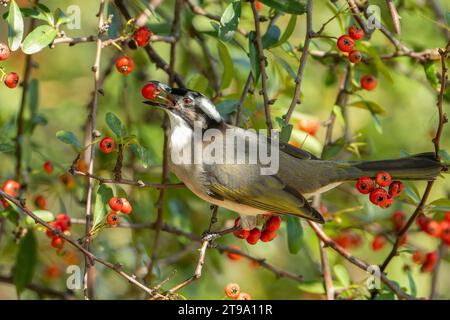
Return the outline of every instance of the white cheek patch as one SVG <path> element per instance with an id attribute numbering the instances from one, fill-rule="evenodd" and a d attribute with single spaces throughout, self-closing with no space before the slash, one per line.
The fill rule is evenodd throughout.
<path id="1" fill-rule="evenodd" d="M 199 106 L 206 115 L 218 122 L 221 122 L 222 120 L 221 116 L 214 105 L 213 105 L 209 99 L 205 98 L 201 97 L 203 98 L 200 98 L 200 102 Z"/>

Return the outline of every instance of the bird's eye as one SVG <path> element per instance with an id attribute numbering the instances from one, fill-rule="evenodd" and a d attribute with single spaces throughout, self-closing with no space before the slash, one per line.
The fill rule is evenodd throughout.
<path id="1" fill-rule="evenodd" d="M 187 97 L 183 98 L 184 105 L 185 104 L 190 105 L 194 102 L 193 101 L 191 98 Z"/>

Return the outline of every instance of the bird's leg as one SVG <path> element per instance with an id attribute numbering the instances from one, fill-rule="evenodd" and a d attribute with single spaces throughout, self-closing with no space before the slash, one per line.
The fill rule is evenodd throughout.
<path id="1" fill-rule="evenodd" d="M 215 231 L 215 232 L 211 231 L 213 226 L 217 221 L 217 216 L 218 206 L 214 205 L 211 206 L 212 214 L 208 230 L 203 233 L 201 238 L 202 242 L 207 241 L 210 247 L 214 246 L 213 242 L 217 239 L 224 235 L 228 234 L 240 229 L 242 227 L 238 226 L 219 231 Z"/>

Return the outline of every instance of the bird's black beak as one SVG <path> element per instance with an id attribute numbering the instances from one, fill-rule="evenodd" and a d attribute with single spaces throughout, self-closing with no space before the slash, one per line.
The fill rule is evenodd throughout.
<path id="1" fill-rule="evenodd" d="M 157 89 L 158 93 L 157 97 L 153 100 L 149 100 L 143 101 L 143 103 L 149 105 L 158 107 L 166 109 L 168 106 L 172 106 L 175 105 L 176 101 L 172 93 L 171 94 L 172 88 L 166 84 L 154 80 L 149 82 L 152 83 L 156 86 L 156 91 Z"/>

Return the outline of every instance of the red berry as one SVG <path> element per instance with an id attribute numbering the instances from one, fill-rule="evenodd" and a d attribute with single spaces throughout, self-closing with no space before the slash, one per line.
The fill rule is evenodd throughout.
<path id="1" fill-rule="evenodd" d="M 441 238 L 444 242 L 449 243 L 450 241 L 450 222 L 445 220 L 440 222 L 441 232 Z"/>
<path id="2" fill-rule="evenodd" d="M 52 174 L 53 170 L 53 163 L 50 161 L 46 161 L 43 165 L 44 172 L 45 170 L 49 175 Z"/>
<path id="3" fill-rule="evenodd" d="M 261 235 L 261 231 L 259 228 L 255 228 L 250 231 L 248 236 L 246 239 L 248 243 L 252 245 L 256 244 L 259 239 L 260 239 Z"/>
<path id="4" fill-rule="evenodd" d="M 134 63 L 132 59 L 130 57 L 126 56 L 120 56 L 116 61 L 116 67 L 118 71 L 119 72 L 126 75 L 132 72 L 134 68 Z"/>
<path id="5" fill-rule="evenodd" d="M 110 153 L 114 151 L 115 147 L 115 143 L 113 138 L 109 137 L 104 137 L 100 142 L 100 149 L 105 153 Z"/>
<path id="6" fill-rule="evenodd" d="M 381 234 L 380 234 L 376 236 L 375 237 L 372 242 L 372 249 L 375 251 L 381 250 L 385 245 L 387 242 L 387 240 L 385 236 Z"/>
<path id="7" fill-rule="evenodd" d="M 302 131 L 306 132 L 313 136 L 315 136 L 320 126 L 320 122 L 315 119 L 308 119 L 300 118 L 298 122 L 298 128 Z"/>
<path id="8" fill-rule="evenodd" d="M 2 190 L 4 192 L 9 195 L 13 197 L 17 197 L 19 193 L 21 185 L 17 182 L 17 181 L 10 179 L 3 183 Z"/>
<path id="9" fill-rule="evenodd" d="M 238 300 L 251 300 L 251 296 L 247 293 L 241 292 L 237 298 L 235 299 Z"/>
<path id="10" fill-rule="evenodd" d="M 370 194 L 370 200 L 373 204 L 378 205 L 387 199 L 388 195 L 386 191 L 382 188 L 375 188 Z"/>
<path id="11" fill-rule="evenodd" d="M 360 178 L 359 178 L 356 184 L 356 186 L 359 192 L 363 194 L 369 194 L 374 188 L 374 184 L 373 180 L 369 177 L 362 177 Z"/>
<path id="12" fill-rule="evenodd" d="M 262 5 L 259 0 L 255 0 L 255 7 L 257 11 L 261 11 L 262 9 Z"/>
<path id="13" fill-rule="evenodd" d="M 109 201 L 109 207 L 114 211 L 121 211 L 123 207 L 123 203 L 121 199 L 116 197 L 112 197 Z"/>
<path id="14" fill-rule="evenodd" d="M 2 43 L 0 43 L 0 61 L 3 61 L 8 59 L 11 53 L 9 48 L 6 44 Z"/>
<path id="15" fill-rule="evenodd" d="M 239 229 L 241 230 L 237 230 L 233 232 L 234 236 L 240 239 L 247 239 L 250 233 L 250 231 L 249 230 Z"/>
<path id="16" fill-rule="evenodd" d="M 445 213 L 444 220 L 449 221 L 450 223 L 450 211 L 449 211 Z"/>
<path id="17" fill-rule="evenodd" d="M 370 91 L 376 88 L 377 84 L 377 82 L 376 78 L 371 75 L 365 75 L 361 78 L 360 83 L 362 88 L 368 91 Z"/>
<path id="18" fill-rule="evenodd" d="M 421 251 L 417 250 L 416 250 L 412 256 L 412 260 L 416 263 L 418 264 L 422 264 L 425 260 L 425 256 Z"/>
<path id="19" fill-rule="evenodd" d="M 62 231 L 65 231 L 69 229 L 71 225 L 71 221 L 69 216 L 67 214 L 63 213 L 56 215 L 56 220 L 55 220 L 58 226 L 59 225 L 61 227 Z"/>
<path id="20" fill-rule="evenodd" d="M 422 231 L 426 231 L 428 227 L 428 223 L 432 220 L 431 219 L 424 215 L 420 215 L 417 219 L 417 223 Z"/>
<path id="21" fill-rule="evenodd" d="M 348 59 L 351 63 L 356 64 L 360 62 L 362 58 L 362 55 L 360 51 L 358 50 L 353 50 L 349 53 L 348 58 Z"/>
<path id="22" fill-rule="evenodd" d="M 384 171 L 381 171 L 376 174 L 375 182 L 381 187 L 386 187 L 390 185 L 391 181 L 391 177 L 389 173 Z"/>
<path id="23" fill-rule="evenodd" d="M 281 218 L 278 216 L 273 216 L 269 218 L 265 224 L 265 230 L 271 231 L 275 231 L 278 230 L 281 224 Z"/>
<path id="24" fill-rule="evenodd" d="M 9 88 L 13 88 L 17 87 L 17 86 L 19 82 L 19 77 L 17 73 L 13 72 L 12 72 L 8 74 L 7 74 L 4 81 L 5 85 Z"/>
<path id="25" fill-rule="evenodd" d="M 143 26 L 142 26 L 134 32 L 133 37 L 137 45 L 140 47 L 146 46 L 149 43 L 152 33 L 147 27 Z"/>
<path id="26" fill-rule="evenodd" d="M 399 244 L 399 246 L 402 246 L 406 244 L 408 240 L 408 234 L 404 234 L 400 239 Z"/>
<path id="27" fill-rule="evenodd" d="M 122 203 L 122 209 L 120 211 L 123 213 L 128 215 L 129 214 L 132 212 L 132 207 L 128 200 L 125 198 L 120 198 L 120 200 Z"/>
<path id="28" fill-rule="evenodd" d="M 428 222 L 427 227 L 425 231 L 430 235 L 434 237 L 438 238 L 441 236 L 442 228 L 441 230 L 441 225 L 439 222 L 432 220 Z"/>
<path id="29" fill-rule="evenodd" d="M 106 219 L 107 223 L 111 226 L 116 226 L 118 225 L 120 221 L 120 217 L 119 216 L 116 212 L 113 211 L 108 214 Z"/>
<path id="30" fill-rule="evenodd" d="M 157 98 L 160 92 L 157 87 L 154 83 L 150 83 L 146 85 L 141 89 L 141 93 L 144 98 L 151 100 L 153 100 Z"/>
<path id="31" fill-rule="evenodd" d="M 406 219 L 405 218 L 405 214 L 401 211 L 395 211 L 392 216 L 392 221 L 394 225 L 394 229 L 397 231 L 398 231 L 403 228 Z"/>
<path id="32" fill-rule="evenodd" d="M 64 246 L 64 241 L 60 236 L 56 236 L 52 238 L 51 245 L 53 248 L 60 249 Z"/>
<path id="33" fill-rule="evenodd" d="M 61 226 L 55 221 L 53 221 L 51 222 L 47 223 L 59 232 L 62 232 Z M 53 239 L 56 235 L 57 237 L 57 233 L 50 229 L 47 229 L 46 232 L 47 237 L 51 238 Z"/>
<path id="34" fill-rule="evenodd" d="M 403 191 L 404 190 L 404 186 L 402 182 L 400 181 L 394 181 L 390 184 L 389 189 L 389 193 L 392 197 L 396 197 L 400 195 Z"/>
<path id="35" fill-rule="evenodd" d="M 42 210 L 46 209 L 47 203 L 45 197 L 41 195 L 39 195 L 35 198 L 34 202 L 37 208 L 38 208 Z"/>
<path id="36" fill-rule="evenodd" d="M 269 242 L 273 240 L 277 235 L 277 232 L 275 231 L 263 230 L 261 234 L 260 240 L 263 242 Z"/>
<path id="37" fill-rule="evenodd" d="M 348 28 L 348 33 L 351 38 L 355 40 L 359 40 L 359 39 L 363 38 L 364 34 L 364 33 L 363 29 L 357 28 L 357 27 L 353 25 Z"/>
<path id="38" fill-rule="evenodd" d="M 342 35 L 342 36 L 338 38 L 337 45 L 340 51 L 345 52 L 349 52 L 353 50 L 354 44 L 354 40 L 350 37 L 347 35 Z"/>
<path id="39" fill-rule="evenodd" d="M 438 252 L 434 251 L 428 253 L 425 258 L 425 261 L 422 266 L 421 269 L 422 272 L 432 272 L 437 261 L 439 257 L 438 254 Z"/>
<path id="40" fill-rule="evenodd" d="M 240 287 L 238 284 L 234 283 L 230 283 L 226 285 L 225 289 L 225 293 L 228 298 L 236 299 L 239 296 L 240 292 Z"/>
<path id="41" fill-rule="evenodd" d="M 391 207 L 394 202 L 394 198 L 389 195 L 387 195 L 387 198 L 379 204 L 380 207 L 384 209 L 386 209 L 390 207 Z"/>
<path id="42" fill-rule="evenodd" d="M 241 259 L 242 257 L 241 255 L 233 252 L 228 252 L 227 255 L 230 260 L 232 260 L 236 261 Z M 235 245 L 231 245 L 230 247 L 237 250 L 240 250 L 240 247 Z"/>

